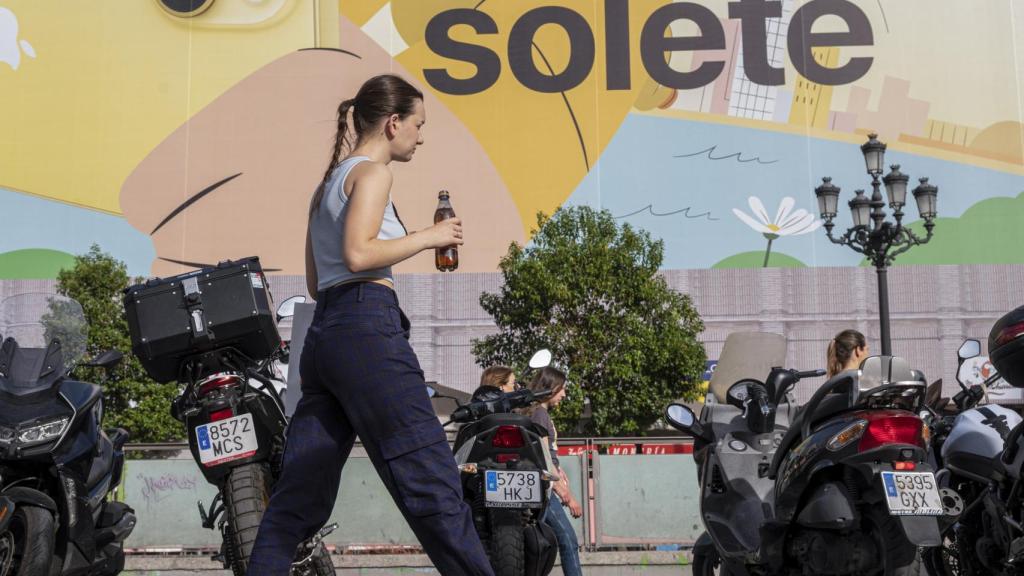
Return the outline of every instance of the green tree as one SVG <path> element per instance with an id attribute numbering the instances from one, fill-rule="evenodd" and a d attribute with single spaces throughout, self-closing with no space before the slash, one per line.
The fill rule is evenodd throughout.
<path id="1" fill-rule="evenodd" d="M 479 302 L 493 318 L 500 332 L 473 342 L 473 352 L 479 365 L 504 364 L 522 368 L 535 349 L 550 348 L 557 362 L 567 366 L 570 383 L 565 401 L 552 414 L 559 429 L 602 435 L 641 435 L 662 416 L 665 406 L 674 399 L 694 396 L 705 367 L 705 352 L 697 336 L 704 326 L 688 295 L 671 290 L 658 271 L 663 259 L 663 242 L 652 240 L 647 232 L 616 223 L 611 214 L 586 207 L 560 208 L 549 218 L 538 214 L 538 228 L 527 248 L 513 243 L 499 264 L 505 281 L 498 293 L 483 293 Z M 580 425 L 585 397 L 590 399 L 592 417 Z"/>
<path id="2" fill-rule="evenodd" d="M 169 406 L 179 390 L 176 383 L 160 384 L 150 379 L 136 357 L 131 354 L 131 342 L 122 302 L 123 290 L 131 281 L 124 264 L 93 245 L 88 253 L 76 257 L 72 268 L 62 270 L 58 275 L 58 292 L 81 303 L 89 327 L 87 357 L 92 357 L 108 349 L 116 349 L 125 355 L 124 361 L 112 372 L 110 380 L 102 383 L 104 402 L 104 426 L 124 428 L 130 432 L 132 442 L 159 442 L 183 439 L 183 426 L 169 415 Z M 103 375 L 101 370 L 82 370 L 85 380 L 101 382 Z"/>

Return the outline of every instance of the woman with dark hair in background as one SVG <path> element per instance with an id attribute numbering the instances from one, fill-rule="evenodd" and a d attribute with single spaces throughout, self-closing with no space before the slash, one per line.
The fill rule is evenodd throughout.
<path id="1" fill-rule="evenodd" d="M 445 575 L 493 575 L 491 568 L 473 524 L 469 507 L 464 502 L 456 463 L 428 397 L 422 371 L 409 341 L 409 322 L 397 303 L 391 266 L 425 250 L 463 244 L 459 218 L 447 219 L 415 234 L 408 234 L 391 199 L 391 161 L 408 162 L 423 141 L 420 131 L 426 120 L 422 93 L 400 77 L 382 74 L 367 81 L 353 98 L 340 103 L 332 159 L 311 202 L 306 247 L 307 287 L 316 296 L 317 306 L 305 340 L 300 362 L 302 397 L 289 425 L 283 467 L 257 535 L 248 570 L 250 576 L 287 576 L 298 544 L 313 535 L 329 518 L 337 496 L 342 470 L 357 435 L 396 504 L 439 572 Z M 349 113 L 356 139 L 349 142 Z"/>
<path id="2" fill-rule="evenodd" d="M 563 573 L 567 576 L 578 576 L 582 574 L 579 556 L 579 546 L 575 531 L 562 506 L 568 506 L 574 517 L 579 518 L 582 514 L 582 508 L 570 489 L 567 476 L 559 464 L 557 454 L 557 431 L 550 417 L 548 409 L 557 406 L 565 396 L 566 375 L 554 367 L 546 367 L 539 370 L 529 385 L 529 389 L 534 392 L 551 390 L 551 394 L 546 401 L 533 406 L 527 411 L 532 421 L 544 427 L 548 432 L 546 439 L 548 441 L 552 460 L 561 478 L 553 486 L 554 493 L 548 504 L 543 521 L 554 530 L 557 538 Z"/>
<path id="3" fill-rule="evenodd" d="M 827 377 L 829 378 L 845 370 L 858 369 L 865 358 L 869 357 L 869 352 L 866 340 L 863 334 L 856 330 L 848 329 L 837 334 L 829 343 L 827 354 Z"/>

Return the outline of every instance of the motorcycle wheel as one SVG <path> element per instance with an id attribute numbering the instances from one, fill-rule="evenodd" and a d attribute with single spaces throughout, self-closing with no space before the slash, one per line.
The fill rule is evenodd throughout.
<path id="1" fill-rule="evenodd" d="M 694 553 L 692 572 L 693 576 L 731 576 L 733 573 L 721 561 L 721 559 L 716 550 L 711 550 L 709 554 Z"/>
<path id="2" fill-rule="evenodd" d="M 517 511 L 492 514 L 491 537 L 489 541 L 489 557 L 496 576 L 523 576 L 525 571 L 524 542 L 523 527 Z"/>
<path id="3" fill-rule="evenodd" d="M 267 463 L 251 463 L 234 468 L 229 475 L 223 489 L 223 496 L 227 525 L 224 535 L 227 554 L 233 574 L 237 576 L 245 576 L 255 540 L 270 497 L 272 478 Z"/>
<path id="4" fill-rule="evenodd" d="M 17 506 L 7 531 L 0 535 L 0 576 L 35 576 L 48 574 L 53 556 L 55 543 L 54 519 L 51 513 L 45 509 L 33 506 Z"/>
<path id="5" fill-rule="evenodd" d="M 313 557 L 309 568 L 301 571 L 293 568 L 291 572 L 292 576 L 335 576 L 336 572 L 328 550 L 322 542 Z"/>
<path id="6" fill-rule="evenodd" d="M 899 517 L 889 515 L 882 504 L 883 508 L 873 507 L 864 513 L 865 527 L 875 540 L 882 553 L 883 569 L 882 573 L 886 576 L 917 576 L 920 572 L 919 554 L 916 547 L 906 539 Z"/>

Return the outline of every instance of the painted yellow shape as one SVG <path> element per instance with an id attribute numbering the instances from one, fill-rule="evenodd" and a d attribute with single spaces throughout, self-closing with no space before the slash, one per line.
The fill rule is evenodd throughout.
<path id="1" fill-rule="evenodd" d="M 411 46 L 423 40 L 427 24 L 435 15 L 448 10 L 459 8 L 473 8 L 480 4 L 482 11 L 491 14 L 492 7 L 487 4 L 493 3 L 518 4 L 519 2 L 509 2 L 505 0 L 452 0 L 391 0 L 392 17 L 396 28 L 407 45 Z M 529 9 L 523 8 L 521 12 L 525 12 Z M 559 2 L 552 2 L 553 6 Z"/>
<path id="2" fill-rule="evenodd" d="M 1024 127 L 1021 123 L 1014 121 L 1007 121 L 994 124 L 981 131 L 974 139 L 970 147 L 975 150 L 1000 155 L 1010 161 L 1017 163 L 1024 163 Z"/>
<path id="3" fill-rule="evenodd" d="M 120 2 L 47 2 L 36 0 L 4 2 L 18 19 L 20 37 L 30 42 L 37 57 L 23 59 L 18 70 L 0 64 L 0 186 L 112 213 L 119 213 L 119 192 L 125 178 L 154 147 L 198 111 L 250 73 L 285 54 L 314 45 L 317 40 L 317 13 L 332 22 L 336 41 L 337 7 L 331 2 L 312 0 L 280 0 L 259 4 L 241 0 L 217 0 L 209 10 L 191 19 L 175 18 L 159 7 L 158 0 L 135 0 Z"/>
<path id="4" fill-rule="evenodd" d="M 818 128 L 828 128 L 833 92 L 833 87 L 815 83 L 801 76 L 797 79 L 789 121 L 793 124 Z M 816 61 L 821 65 L 828 68 L 834 68 L 838 66 L 839 56 L 839 48 L 813 48 L 812 53 Z"/>
<path id="5" fill-rule="evenodd" d="M 524 0 L 508 1 L 488 0 L 479 7 L 497 22 L 498 34 L 477 35 L 467 26 L 454 26 L 450 33 L 454 40 L 485 46 L 497 54 L 501 62 L 501 74 L 494 85 L 481 93 L 465 96 L 438 93 L 439 97 L 465 124 L 483 146 L 504 180 L 518 208 L 526 231 L 534 224 L 537 211 L 552 212 L 564 202 L 595 163 L 635 102 L 649 79 L 640 57 L 639 38 L 644 22 L 666 0 L 635 0 L 629 3 L 631 90 L 608 90 L 604 46 L 605 28 L 603 4 L 568 0 Z M 539 93 L 524 87 L 511 72 L 508 62 L 508 37 L 514 23 L 528 11 L 542 6 L 562 6 L 578 12 L 588 23 L 596 39 L 595 61 L 588 76 L 581 84 L 565 93 Z M 392 12 L 396 25 L 411 47 L 395 58 L 422 79 L 423 69 L 446 68 L 453 77 L 465 78 L 477 73 L 474 65 L 441 57 L 431 51 L 422 39 L 418 41 L 400 30 L 422 30 L 424 15 L 437 13 L 439 4 L 457 5 L 461 2 L 421 2 L 392 0 Z M 538 70 L 562 72 L 570 56 L 568 39 L 562 27 L 549 25 L 541 27 L 534 39 L 533 61 Z M 407 18 L 414 22 L 400 25 Z"/>
<path id="6" fill-rule="evenodd" d="M 388 0 L 337 0 L 339 12 L 357 26 L 362 26 L 374 16 L 382 7 L 388 3 Z"/>

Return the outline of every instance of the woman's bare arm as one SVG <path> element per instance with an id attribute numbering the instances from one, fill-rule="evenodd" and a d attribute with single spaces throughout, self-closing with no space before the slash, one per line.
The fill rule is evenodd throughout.
<path id="1" fill-rule="evenodd" d="M 352 188 L 349 193 L 348 208 L 344 227 L 343 254 L 346 264 L 353 273 L 392 265 L 402 261 L 426 249 L 443 247 L 463 243 L 460 221 L 456 218 L 443 221 L 418 233 L 391 240 L 381 240 L 377 238 L 388 199 L 392 182 L 391 172 L 382 164 L 365 162 L 354 168 L 351 174 L 354 178 Z"/>
<path id="2" fill-rule="evenodd" d="M 311 234 L 308 225 L 307 230 L 305 248 L 305 258 L 306 284 L 307 290 L 311 298 L 316 299 L 318 292 L 318 276 L 313 255 Z"/>

